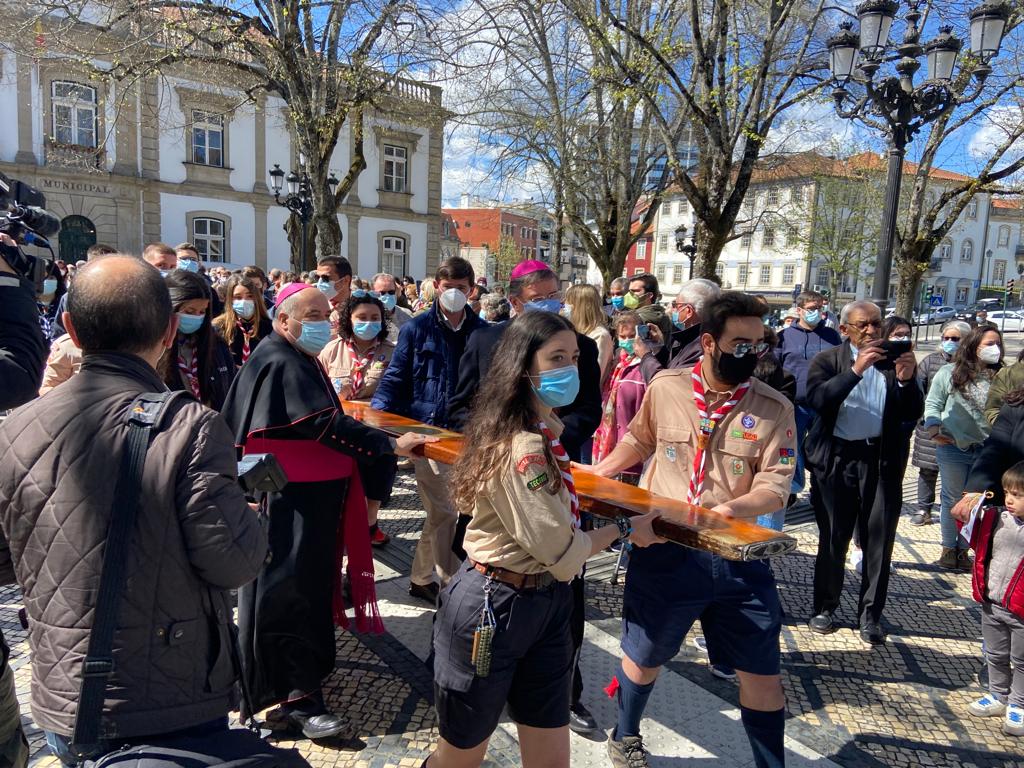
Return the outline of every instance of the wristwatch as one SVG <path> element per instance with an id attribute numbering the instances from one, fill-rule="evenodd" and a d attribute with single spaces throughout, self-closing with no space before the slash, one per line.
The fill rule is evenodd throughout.
<path id="1" fill-rule="evenodd" d="M 619 542 L 628 549 L 632 546 L 629 540 L 630 535 L 634 532 L 630 519 L 626 516 L 620 515 L 613 519 L 619 531 Z"/>

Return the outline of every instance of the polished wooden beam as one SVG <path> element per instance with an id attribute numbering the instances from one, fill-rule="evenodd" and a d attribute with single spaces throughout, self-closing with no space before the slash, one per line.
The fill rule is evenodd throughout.
<path id="1" fill-rule="evenodd" d="M 793 537 L 742 520 L 726 518 L 707 509 L 657 495 L 631 485 L 598 476 L 581 465 L 573 464 L 573 475 L 582 509 L 600 517 L 630 516 L 656 512 L 661 516 L 655 523 L 655 531 L 660 535 L 679 544 L 719 555 L 731 560 L 756 560 L 785 554 L 795 549 L 797 544 Z M 438 437 L 439 442 L 424 444 L 424 456 L 446 464 L 455 464 L 464 446 L 460 434 L 371 408 L 365 403 L 347 401 L 342 404 L 346 414 L 395 437 L 410 431 Z"/>

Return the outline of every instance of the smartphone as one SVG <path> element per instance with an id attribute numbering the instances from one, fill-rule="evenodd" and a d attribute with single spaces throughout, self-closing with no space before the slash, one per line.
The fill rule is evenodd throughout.
<path id="1" fill-rule="evenodd" d="M 880 348 L 886 352 L 886 357 L 891 360 L 895 360 L 903 354 L 912 350 L 912 342 L 909 340 L 885 340 L 880 344 Z"/>
<path id="2" fill-rule="evenodd" d="M 649 330 L 646 324 L 642 324 L 637 327 L 637 335 L 642 339 L 647 339 L 649 336 Z"/>

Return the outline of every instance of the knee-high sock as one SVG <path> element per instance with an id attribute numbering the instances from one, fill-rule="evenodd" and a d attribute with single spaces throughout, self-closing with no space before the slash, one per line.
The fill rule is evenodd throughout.
<path id="1" fill-rule="evenodd" d="M 784 738 L 785 708 L 770 712 L 741 707 L 741 719 L 751 745 L 757 768 L 781 768 L 785 765 Z"/>
<path id="2" fill-rule="evenodd" d="M 621 667 L 618 676 L 618 713 L 617 724 L 612 736 L 612 740 L 619 741 L 628 736 L 640 736 L 640 723 L 646 705 L 654 686 L 654 682 L 644 685 L 632 682 Z"/>

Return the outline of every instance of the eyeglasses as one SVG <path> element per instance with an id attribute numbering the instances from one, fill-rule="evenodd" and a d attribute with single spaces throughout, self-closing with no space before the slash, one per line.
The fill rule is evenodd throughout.
<path id="1" fill-rule="evenodd" d="M 554 299 L 559 301 L 563 301 L 563 296 L 562 291 L 557 290 L 547 295 L 535 297 L 525 303 L 537 303 Z"/>
<path id="2" fill-rule="evenodd" d="M 371 295 L 378 297 L 386 295 L 391 295 L 393 296 L 397 294 L 396 290 L 391 290 L 389 291 L 373 291 Z"/>
<path id="3" fill-rule="evenodd" d="M 961 341 L 961 337 L 957 336 L 947 336 L 943 335 L 941 339 L 943 341 Z"/>
<path id="4" fill-rule="evenodd" d="M 881 320 L 868 320 L 857 323 L 849 323 L 849 325 L 857 329 L 862 331 L 869 327 L 879 328 L 883 325 Z"/>
<path id="5" fill-rule="evenodd" d="M 739 358 L 750 354 L 754 354 L 759 357 L 763 356 L 768 351 L 769 345 L 765 342 L 759 342 L 755 343 L 737 343 L 732 351 L 727 353 Z"/>

